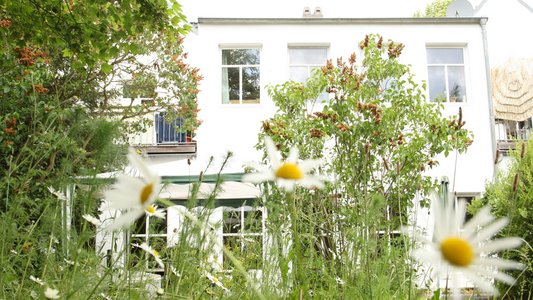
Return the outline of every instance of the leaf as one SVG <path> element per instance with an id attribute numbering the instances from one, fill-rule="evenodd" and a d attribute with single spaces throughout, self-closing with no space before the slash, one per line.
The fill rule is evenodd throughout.
<path id="1" fill-rule="evenodd" d="M 63 51 L 63 57 L 72 57 L 73 55 L 73 53 L 69 50 L 71 49 L 65 48 Z"/>
<path id="2" fill-rule="evenodd" d="M 101 69 L 105 74 L 110 74 L 112 71 L 112 66 L 107 63 L 103 63 L 105 64 L 102 64 Z"/>

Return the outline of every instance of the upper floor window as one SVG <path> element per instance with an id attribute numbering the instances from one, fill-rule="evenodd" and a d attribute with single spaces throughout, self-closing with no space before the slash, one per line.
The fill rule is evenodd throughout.
<path id="1" fill-rule="evenodd" d="M 325 65 L 327 61 L 327 47 L 289 47 L 289 73 L 290 79 L 296 81 L 301 82 L 305 82 L 312 73 L 314 69 L 321 67 Z"/>
<path id="2" fill-rule="evenodd" d="M 259 103 L 260 95 L 260 52 L 258 48 L 252 48 L 248 49 L 222 49 L 222 103 L 238 104 Z"/>
<path id="3" fill-rule="evenodd" d="M 464 48 L 427 48 L 428 78 L 428 84 L 430 100 L 434 102 L 440 101 L 443 102 L 466 102 L 466 83 L 465 76 L 464 53 Z"/>

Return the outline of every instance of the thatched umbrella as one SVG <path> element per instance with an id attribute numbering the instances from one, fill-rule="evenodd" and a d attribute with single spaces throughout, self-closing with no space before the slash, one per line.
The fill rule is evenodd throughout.
<path id="1" fill-rule="evenodd" d="M 495 114 L 495 118 L 514 121 L 524 121 L 533 115 L 533 58 L 510 58 L 503 64 L 491 70 L 492 76 L 492 89 Z"/>

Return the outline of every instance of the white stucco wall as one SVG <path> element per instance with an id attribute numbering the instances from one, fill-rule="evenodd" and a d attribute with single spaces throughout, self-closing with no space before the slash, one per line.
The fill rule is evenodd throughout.
<path id="1" fill-rule="evenodd" d="M 419 81 L 427 80 L 426 45 L 465 46 L 465 66 L 467 89 L 467 103 L 445 103 L 445 115 L 457 114 L 458 108 L 462 107 L 465 127 L 474 132 L 474 142 L 466 154 L 460 155 L 450 154 L 447 158 L 441 157 L 439 166 L 427 172 L 437 178 L 448 175 L 451 189 L 458 192 L 482 192 L 486 181 L 492 179 L 493 171 L 487 89 L 481 30 L 480 24 L 416 24 L 406 21 L 393 24 L 379 24 L 375 22 L 356 24 L 252 24 L 246 23 L 225 25 L 210 23 L 200 23 L 196 32 L 187 37 L 185 43 L 189 56 L 189 63 L 200 69 L 204 79 L 200 84 L 199 105 L 199 117 L 203 122 L 196 135 L 198 146 L 197 158 L 188 165 L 186 160 L 173 157 L 156 157 L 152 159 L 155 170 L 161 175 L 196 175 L 205 168 L 210 156 L 214 156 L 216 164 L 206 173 L 215 173 L 227 150 L 235 154 L 223 172 L 242 172 L 245 162 L 261 159 L 261 154 L 254 149 L 262 121 L 272 116 L 276 110 L 265 89 L 265 85 L 280 83 L 288 80 L 288 44 L 329 44 L 329 57 L 334 59 L 340 56 L 347 57 L 353 52 L 358 50 L 357 44 L 368 33 L 377 33 L 406 45 L 402 57 L 403 63 L 410 64 Z M 221 93 L 221 46 L 238 46 L 253 45 L 261 47 L 261 104 L 222 104 Z"/>

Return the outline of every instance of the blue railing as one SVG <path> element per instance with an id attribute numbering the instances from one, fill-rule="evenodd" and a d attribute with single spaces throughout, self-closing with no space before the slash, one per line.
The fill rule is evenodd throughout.
<path id="1" fill-rule="evenodd" d="M 181 128 L 184 122 L 184 118 L 177 118 L 172 122 L 168 124 L 165 120 L 165 112 L 155 113 L 155 118 L 156 144 L 169 144 L 186 143 L 186 132 L 180 132 L 180 128 Z"/>

